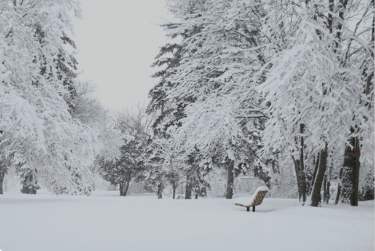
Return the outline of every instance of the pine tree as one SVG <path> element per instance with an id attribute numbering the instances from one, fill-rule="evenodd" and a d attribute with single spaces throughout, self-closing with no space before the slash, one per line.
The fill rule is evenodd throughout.
<path id="1" fill-rule="evenodd" d="M 120 189 L 120 196 L 126 196 L 128 191 L 129 186 L 131 181 L 137 177 L 145 168 L 145 164 L 143 160 L 144 150 L 144 139 L 141 138 L 143 137 L 134 133 L 131 135 L 124 135 L 124 142 L 120 149 L 121 153 L 119 157 L 114 160 L 107 160 L 101 159 L 100 162 L 101 169 L 100 172 L 103 178 L 108 181 L 115 185 L 119 185 Z"/>

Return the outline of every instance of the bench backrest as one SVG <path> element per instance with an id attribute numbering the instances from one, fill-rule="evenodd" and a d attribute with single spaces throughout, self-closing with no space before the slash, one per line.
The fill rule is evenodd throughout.
<path id="1" fill-rule="evenodd" d="M 268 191 L 258 191 L 258 192 L 255 197 L 252 203 L 252 205 L 256 206 L 261 204 L 265 196 Z"/>

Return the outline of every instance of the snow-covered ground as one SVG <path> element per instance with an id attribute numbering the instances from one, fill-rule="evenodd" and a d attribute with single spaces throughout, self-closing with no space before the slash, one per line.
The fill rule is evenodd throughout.
<path id="1" fill-rule="evenodd" d="M 216 198 L 192 200 L 173 200 L 169 198 L 157 200 L 155 195 L 119 197 L 117 192 L 95 192 L 91 197 L 71 196 L 61 196 L 57 197 L 41 192 L 35 196 L 11 192 L 0 196 L 0 250 L 5 251 L 130 251 L 144 250 L 151 251 L 161 250 L 166 251 L 196 250 L 214 251 L 229 250 L 313 250 L 326 251 L 374 250 L 374 201 L 361 202 L 358 208 L 344 205 L 315 208 L 299 206 L 296 199 L 276 199 L 266 198 L 261 206 L 257 207 L 256 212 L 246 212 L 245 208 L 234 206 L 234 201 Z"/>

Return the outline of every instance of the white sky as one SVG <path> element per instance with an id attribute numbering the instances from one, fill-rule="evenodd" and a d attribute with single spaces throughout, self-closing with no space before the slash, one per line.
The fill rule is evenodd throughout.
<path id="1" fill-rule="evenodd" d="M 162 29 L 155 24 L 162 24 L 167 17 L 167 10 L 165 6 L 165 0 L 81 0 L 83 20 L 75 20 L 75 40 L 78 51 L 77 59 L 79 69 L 82 73 L 79 79 L 91 81 L 97 87 L 96 96 L 100 99 L 102 104 L 108 109 L 115 110 L 133 106 L 135 102 L 146 101 L 148 96 L 148 92 L 158 80 L 149 77 L 157 70 L 150 67 L 159 51 L 159 47 L 165 44 L 167 40 Z"/>

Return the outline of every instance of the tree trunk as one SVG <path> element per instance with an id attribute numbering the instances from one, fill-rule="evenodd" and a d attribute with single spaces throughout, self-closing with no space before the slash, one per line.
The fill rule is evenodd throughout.
<path id="1" fill-rule="evenodd" d="M 233 173 L 234 165 L 233 161 L 230 161 L 227 166 L 228 170 L 227 179 L 227 184 L 226 199 L 232 199 L 233 195 L 233 191 L 234 177 Z"/>
<path id="2" fill-rule="evenodd" d="M 173 199 L 175 199 L 176 191 L 177 186 L 176 185 L 176 181 L 173 181 L 172 187 L 173 193 Z"/>
<path id="3" fill-rule="evenodd" d="M 327 183 L 327 188 L 326 186 L 327 192 L 326 203 L 329 204 L 330 196 L 331 196 L 330 191 L 330 180 L 328 180 Z"/>
<path id="4" fill-rule="evenodd" d="M 295 160 L 293 156 L 292 155 L 293 163 L 294 161 L 296 175 L 298 191 L 299 195 L 299 201 L 305 203 L 306 199 L 306 176 L 305 174 L 302 166 L 300 160 Z"/>
<path id="5" fill-rule="evenodd" d="M 329 190 L 328 192 L 327 175 L 324 175 L 323 190 L 323 202 L 326 202 L 328 205 L 328 201 L 330 199 L 326 197 L 328 197 Z"/>
<path id="6" fill-rule="evenodd" d="M 337 205 L 339 201 L 341 193 L 341 185 L 343 173 L 343 168 L 340 169 L 339 177 L 339 181 L 336 195 L 335 204 Z"/>
<path id="7" fill-rule="evenodd" d="M 191 199 L 192 193 L 192 187 L 190 175 L 188 173 L 186 180 L 185 196 L 185 199 Z"/>
<path id="8" fill-rule="evenodd" d="M 318 207 L 320 202 L 321 202 L 321 190 L 324 177 L 327 166 L 327 145 L 326 143 L 325 149 L 321 151 L 319 169 L 318 167 L 317 173 L 313 186 L 311 201 L 311 206 Z"/>
<path id="9" fill-rule="evenodd" d="M 127 191 L 129 186 L 129 183 L 126 181 L 120 181 L 119 186 L 120 186 L 119 190 L 120 188 L 120 196 L 125 196 L 127 195 Z"/>
<path id="10" fill-rule="evenodd" d="M 3 192 L 3 182 L 4 180 L 5 174 L 2 169 L 1 171 L 0 169 L 0 193 L 2 196 Z"/>
<path id="11" fill-rule="evenodd" d="M 126 180 L 124 186 L 124 195 L 122 196 L 127 196 L 128 191 L 130 184 L 130 183 L 132 179 L 132 172 L 128 172 L 128 174 L 126 178 Z"/>
<path id="12" fill-rule="evenodd" d="M 0 193 L 2 196 L 3 192 L 3 186 L 5 175 L 7 172 L 7 168 L 5 162 L 0 159 Z"/>
<path id="13" fill-rule="evenodd" d="M 164 187 L 164 185 L 161 181 L 158 186 L 157 195 L 158 195 L 158 199 L 162 199 L 162 195 Z"/>
<path id="14" fill-rule="evenodd" d="M 332 162 L 330 168 L 329 166 L 329 171 L 325 178 L 324 189 L 325 189 L 324 198 L 324 202 L 327 204 L 329 204 L 330 196 L 331 198 L 330 189 L 330 185 L 331 185 L 330 183 L 332 175 L 331 175 L 332 173 L 333 165 Z M 331 155 L 330 157 L 332 157 Z"/>
<path id="15" fill-rule="evenodd" d="M 359 187 L 359 183 L 360 157 L 360 153 L 359 140 L 357 137 L 353 138 L 353 136 L 350 140 L 350 143 L 353 147 L 347 146 L 345 150 L 344 161 L 343 167 L 347 167 L 348 171 L 349 172 L 346 172 L 347 177 L 346 177 L 350 184 L 350 204 L 353 206 L 358 206 Z M 354 132 L 354 129 L 350 130 Z"/>
<path id="16" fill-rule="evenodd" d="M 299 160 L 295 160 L 293 156 L 292 157 L 295 167 L 298 189 L 299 197 L 299 201 L 305 203 L 306 199 L 306 193 L 307 195 L 306 188 L 306 177 L 304 165 L 304 139 L 302 135 L 300 138 L 300 153 Z M 300 130 L 301 136 L 304 132 L 304 124 L 300 124 Z"/>
<path id="17" fill-rule="evenodd" d="M 318 153 L 316 159 L 314 159 L 314 171 L 312 175 L 313 176 L 308 177 L 308 181 L 310 181 L 306 183 L 307 196 L 310 196 L 312 192 L 313 187 L 313 183 L 314 183 L 317 171 L 319 166 L 320 158 L 320 153 Z"/>
<path id="18" fill-rule="evenodd" d="M 305 203 L 306 201 L 306 179 L 304 163 L 304 138 L 305 137 L 301 136 L 300 154 L 299 172 L 301 189 L 300 202 L 302 197 L 302 202 Z M 304 133 L 304 129 L 305 125 L 304 124 L 300 124 L 300 131 L 301 135 Z"/>
<path id="19" fill-rule="evenodd" d="M 119 185 L 120 196 L 123 196 L 123 188 L 124 184 L 123 186 L 123 181 L 121 181 L 120 180 Z"/>
<path id="20" fill-rule="evenodd" d="M 297 181 L 297 185 L 299 197 L 299 201 L 301 198 L 301 190 L 299 170 L 299 162 L 297 159 L 296 161 L 293 155 L 292 157 L 295 169 L 296 177 Z"/>
<path id="21" fill-rule="evenodd" d="M 128 188 L 129 190 L 130 181 L 127 181 L 125 187 L 124 191 L 124 195 L 122 196 L 127 196 Z"/>
<path id="22" fill-rule="evenodd" d="M 303 166 L 303 163 L 302 161 L 300 167 L 300 171 L 299 176 L 300 174 L 301 189 L 300 202 L 302 199 L 303 205 L 306 201 L 307 195 L 306 176 Z"/>

